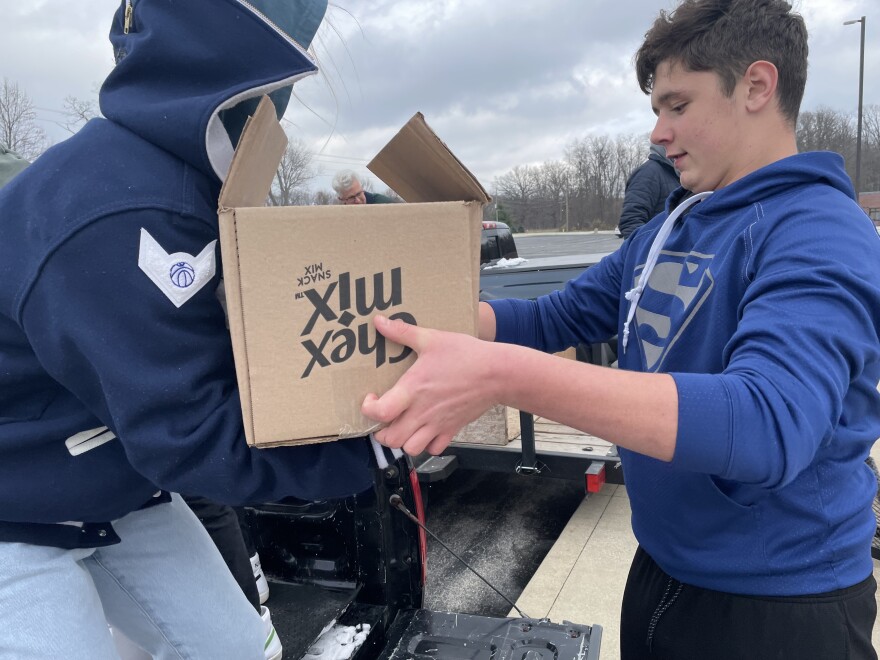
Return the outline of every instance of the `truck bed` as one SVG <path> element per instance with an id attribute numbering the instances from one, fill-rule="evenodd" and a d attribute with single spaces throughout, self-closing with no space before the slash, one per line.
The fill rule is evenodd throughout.
<path id="1" fill-rule="evenodd" d="M 285 658 L 299 658 L 306 654 L 310 646 L 330 622 L 338 620 L 354 598 L 354 592 L 347 590 L 331 590 L 315 585 L 286 583 L 281 581 L 271 580 L 270 587 L 271 598 L 267 604 L 270 608 L 272 620 L 283 646 Z M 364 621 L 374 625 L 374 621 Z"/>
<path id="2" fill-rule="evenodd" d="M 531 258 L 517 264 L 506 266 L 487 265 L 480 269 L 480 300 L 485 301 L 506 298 L 532 299 L 564 287 L 567 282 L 581 274 L 584 270 L 597 263 L 609 253 Z"/>
<path id="3" fill-rule="evenodd" d="M 588 626 L 569 623 L 555 624 L 545 620 L 485 617 L 458 613 L 433 612 L 421 609 L 401 613 L 389 632 L 389 639 L 395 641 L 386 647 L 378 660 L 595 660 L 599 658 L 602 634 L 601 625 Z"/>

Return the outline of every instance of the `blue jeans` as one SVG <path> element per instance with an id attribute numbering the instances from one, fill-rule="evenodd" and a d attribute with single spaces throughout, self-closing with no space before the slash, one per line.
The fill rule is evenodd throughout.
<path id="1" fill-rule="evenodd" d="M 68 550 L 17 543 L 0 543 L 0 657 L 21 660 L 63 658 L 70 660 L 119 660 L 108 627 L 108 622 L 156 658 L 263 660 L 266 634 L 262 620 L 241 591 L 203 526 L 179 496 L 174 495 L 171 502 L 134 512 L 113 523 L 122 543 L 97 549 Z"/>

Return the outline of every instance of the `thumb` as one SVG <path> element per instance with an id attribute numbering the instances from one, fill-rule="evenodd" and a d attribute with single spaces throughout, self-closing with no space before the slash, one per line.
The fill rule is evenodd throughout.
<path id="1" fill-rule="evenodd" d="M 409 397 L 405 389 L 396 385 L 379 398 L 373 393 L 368 394 L 365 398 L 362 404 L 361 409 L 362 414 L 371 419 L 387 424 L 393 421 L 405 411 L 409 404 Z"/>
<path id="2" fill-rule="evenodd" d="M 378 314 L 374 319 L 374 324 L 379 332 L 388 339 L 394 342 L 411 348 L 418 353 L 424 348 L 429 330 L 405 322 L 399 319 L 392 320 Z"/>

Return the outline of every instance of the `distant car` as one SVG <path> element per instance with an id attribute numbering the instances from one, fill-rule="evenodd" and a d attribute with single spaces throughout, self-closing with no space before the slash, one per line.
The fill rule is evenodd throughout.
<path id="1" fill-rule="evenodd" d="M 503 222 L 489 221 L 483 221 L 482 225 L 481 244 L 480 265 L 503 259 L 511 259 L 519 257 L 510 227 Z"/>

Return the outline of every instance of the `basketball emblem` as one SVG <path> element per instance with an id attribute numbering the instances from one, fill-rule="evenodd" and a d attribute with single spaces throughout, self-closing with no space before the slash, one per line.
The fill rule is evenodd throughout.
<path id="1" fill-rule="evenodd" d="M 172 303 L 179 308 L 190 299 L 216 276 L 216 259 L 215 254 L 217 239 L 210 241 L 197 256 L 181 251 L 174 252 L 169 254 L 145 229 L 141 227 L 138 254 L 138 266 Z"/>
<path id="2" fill-rule="evenodd" d="M 170 277 L 173 284 L 180 288 L 186 288 L 193 284 L 195 277 L 195 270 L 191 265 L 185 262 L 177 262 L 170 268 Z"/>

